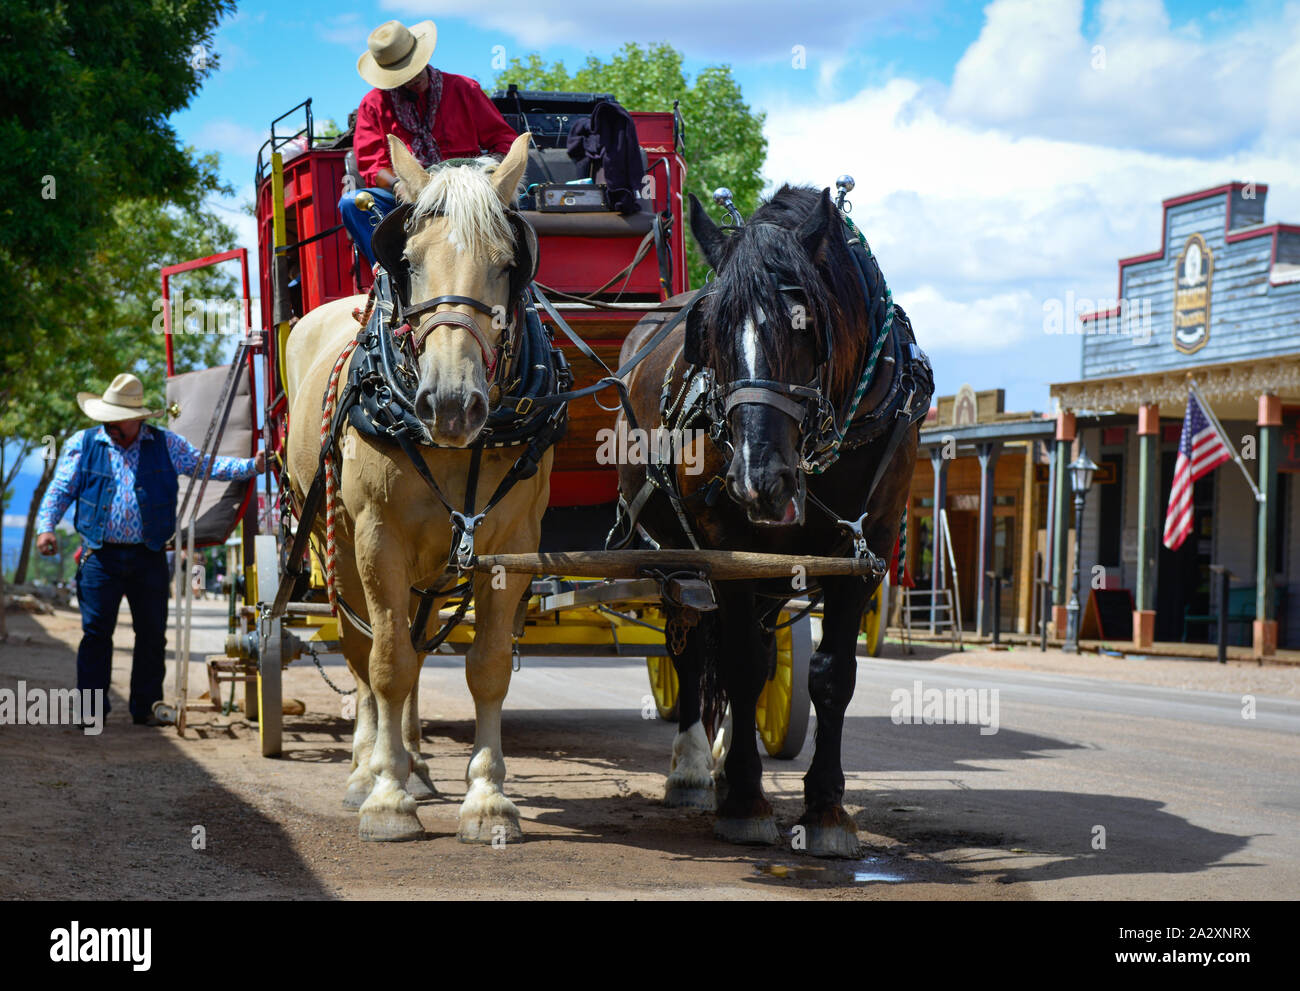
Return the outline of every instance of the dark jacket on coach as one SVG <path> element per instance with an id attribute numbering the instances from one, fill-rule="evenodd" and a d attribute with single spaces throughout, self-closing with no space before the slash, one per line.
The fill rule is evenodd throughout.
<path id="1" fill-rule="evenodd" d="M 568 156 L 580 164 L 586 161 L 590 163 L 592 174 L 603 167 L 610 208 L 626 215 L 642 210 L 638 198 L 644 175 L 640 146 L 634 121 L 628 111 L 616 102 L 602 100 L 595 105 L 590 117 L 578 121 L 572 128 L 567 144 Z"/>

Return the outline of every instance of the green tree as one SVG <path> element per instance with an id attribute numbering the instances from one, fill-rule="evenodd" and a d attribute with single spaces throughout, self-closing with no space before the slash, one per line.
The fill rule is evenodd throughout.
<path id="1" fill-rule="evenodd" d="M 219 19 L 234 10 L 234 0 L 5 0 L 0 9 L 0 142 L 7 158 L 0 172 L 0 293 L 11 316 L 0 330 L 0 440 L 11 468 L 45 435 L 67 436 L 49 424 L 70 424 L 74 415 L 58 405 L 91 381 L 101 388 L 107 368 L 135 353 L 121 340 L 109 340 L 101 329 L 118 326 L 125 299 L 99 280 L 115 276 L 110 262 L 123 259 L 133 232 L 122 204 L 142 198 L 144 211 L 201 213 L 202 199 L 220 189 L 215 170 L 180 144 L 168 117 L 187 105 L 219 62 L 212 42 Z M 182 353 L 197 355 L 203 346 L 186 344 Z M 147 335 L 150 323 L 135 324 L 137 335 Z"/>
<path id="2" fill-rule="evenodd" d="M 41 304 L 33 314 L 33 327 L 39 331 L 27 356 L 39 374 L 17 380 L 0 401 L 0 431 L 11 466 L 37 449 L 56 453 L 72 434 L 90 424 L 74 401 L 78 391 L 102 391 L 116 374 L 127 371 L 141 378 L 150 404 L 161 407 L 165 391 L 165 337 L 158 332 L 162 313 L 160 266 L 231 249 L 237 241 L 235 231 L 211 210 L 188 199 L 181 203 L 160 203 L 151 198 L 119 202 L 111 212 L 111 226 L 100 236 L 97 248 L 75 270 L 74 284 L 38 294 Z M 187 272 L 171 282 L 172 311 L 187 303 L 189 332 L 183 333 L 186 313 L 174 326 L 173 355 L 177 372 L 220 364 L 238 338 L 240 319 L 222 320 L 222 316 L 238 317 L 239 289 L 229 266 Z M 46 456 L 41 477 L 28 508 L 28 522 L 14 578 L 24 582 L 31 552 L 36 510 L 53 476 L 56 460 Z M 215 174 L 217 159 L 213 154 L 197 160 L 203 173 Z"/>
<path id="3" fill-rule="evenodd" d="M 6 110 L 0 121 L 0 147 L 5 148 L 5 168 L 0 170 L 0 251 L 22 266 L 75 264 L 96 234 L 108 226 L 117 200 L 146 193 L 168 199 L 190 194 L 202 181 L 202 170 L 192 154 L 180 145 L 168 116 L 187 106 L 218 62 L 212 43 L 218 19 L 234 10 L 234 0 L 6 0 L 0 7 L 0 103 Z"/>
<path id="4" fill-rule="evenodd" d="M 751 111 L 727 65 L 704 68 L 689 82 L 682 68 L 683 55 L 666 42 L 643 47 L 631 42 L 605 62 L 591 55 L 580 69 L 570 74 L 562 61 L 547 64 L 536 52 L 521 59 L 515 58 L 495 77 L 494 88 L 505 89 L 512 82 L 522 89 L 610 93 L 629 111 L 668 111 L 677 99 L 686 124 L 685 158 L 687 165 L 685 192 L 693 192 L 712 208 L 712 191 L 722 185 L 732 190 L 736 206 L 746 215 L 756 207 L 765 182 L 760 172 L 768 144 L 763 135 L 764 113 Z M 688 260 L 692 285 L 702 285 L 707 269 L 688 233 Z"/>

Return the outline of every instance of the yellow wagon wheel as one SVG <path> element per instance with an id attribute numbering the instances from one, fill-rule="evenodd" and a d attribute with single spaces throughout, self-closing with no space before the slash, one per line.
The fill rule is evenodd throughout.
<path id="1" fill-rule="evenodd" d="M 869 601 L 863 614 L 862 625 L 867 653 L 871 656 L 879 656 L 884 642 L 888 619 L 890 579 L 886 573 Z"/>
<path id="2" fill-rule="evenodd" d="M 646 660 L 652 692 L 660 718 L 667 721 L 677 721 L 679 686 L 677 674 L 671 656 L 663 656 L 647 656 Z"/>
<path id="3" fill-rule="evenodd" d="M 756 719 L 758 733 L 768 754 L 779 759 L 794 759 L 802 749 L 809 725 L 810 699 L 808 685 L 808 672 L 812 646 L 811 616 L 804 616 L 794 623 L 776 631 L 777 657 L 775 671 L 764 687 L 757 702 Z M 790 614 L 782 612 L 778 622 L 787 623 Z"/>

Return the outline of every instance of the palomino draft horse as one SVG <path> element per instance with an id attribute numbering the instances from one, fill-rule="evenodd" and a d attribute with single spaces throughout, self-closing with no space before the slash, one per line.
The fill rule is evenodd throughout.
<path id="1" fill-rule="evenodd" d="M 444 589 L 454 541 L 447 508 L 431 495 L 431 481 L 454 501 L 478 489 L 480 506 L 512 470 L 518 450 L 486 446 L 473 456 L 468 449 L 483 428 L 503 386 L 493 367 L 510 364 L 511 343 L 523 316 L 512 295 L 528 278 L 520 278 L 522 228 L 509 214 L 526 162 L 528 135 L 524 133 L 499 165 L 488 159 L 424 170 L 399 140 L 389 137 L 392 162 L 403 187 L 405 245 L 396 247 L 406 303 L 407 337 L 401 359 L 412 382 L 416 427 L 436 445 L 401 449 L 348 426 L 342 428 L 335 525 L 339 619 L 343 652 L 359 687 L 352 764 L 344 804 L 360 811 L 360 836 L 370 840 L 404 840 L 424 836 L 413 798 L 434 795 L 420 750 L 417 683 L 422 661 L 409 627 L 418 611 L 413 587 Z M 517 810 L 502 791 L 505 769 L 500 737 L 501 707 L 512 675 L 511 636 L 516 608 L 529 585 L 528 576 L 474 577 L 475 636 L 466 658 L 466 676 L 476 707 L 475 739 L 467 771 L 467 793 L 459 814 L 458 838 L 471 842 L 521 838 Z M 343 350 L 359 333 L 353 310 L 366 304 L 366 297 L 351 297 L 315 309 L 294 328 L 286 352 L 290 425 L 287 465 L 299 500 L 320 459 L 323 410 L 348 376 L 361 348 L 335 369 Z M 477 552 L 535 552 L 548 496 L 552 455 L 549 448 L 537 463 L 535 473 L 513 485 L 473 533 Z M 324 540 L 321 513 L 314 530 Z M 434 617 L 446 596 L 432 603 Z M 370 626 L 369 638 L 356 619 Z"/>
<path id="2" fill-rule="evenodd" d="M 901 308 L 893 305 L 875 258 L 843 219 L 826 191 L 784 186 L 745 223 L 719 229 L 692 195 L 690 226 L 716 277 L 695 300 L 685 322 L 632 375 L 627 384 L 637 425 L 674 430 L 706 429 L 703 472 L 687 474 L 684 465 L 620 467 L 620 487 L 626 515 L 661 546 L 749 550 L 788 554 L 863 557 L 874 561 L 875 578 L 822 578 L 823 637 L 810 661 L 809 688 L 817 718 L 815 755 L 805 779 L 805 849 L 814 855 L 854 857 L 860 852 L 855 823 L 841 805 L 845 785 L 840 754 L 845 709 L 855 689 L 855 646 L 863 611 L 890 559 L 908 496 L 918 445 L 918 422 L 929 408 L 933 377 Z M 755 703 L 776 662 L 774 626 L 785 601 L 807 594 L 791 581 L 714 581 L 715 611 L 688 612 L 665 597 L 669 647 L 680 679 L 679 724 L 665 796 L 668 804 L 716 808 L 715 834 L 737 844 L 775 844 L 780 835 L 763 791 L 755 727 Z M 732 709 L 733 733 L 716 793 L 711 753 L 701 719 L 701 674 L 706 694 L 719 680 Z M 656 324 L 651 317 L 626 340 L 625 354 L 637 348 Z"/>

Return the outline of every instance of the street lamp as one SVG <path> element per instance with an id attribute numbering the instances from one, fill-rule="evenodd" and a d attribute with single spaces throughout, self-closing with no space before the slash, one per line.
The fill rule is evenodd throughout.
<path id="1" fill-rule="evenodd" d="M 1066 639 L 1061 649 L 1068 653 L 1078 653 L 1080 576 L 1080 540 L 1085 499 L 1098 466 L 1089 459 L 1081 442 L 1079 457 L 1067 466 L 1075 503 L 1075 549 L 1071 598 L 1067 608 L 1068 618 Z"/>

